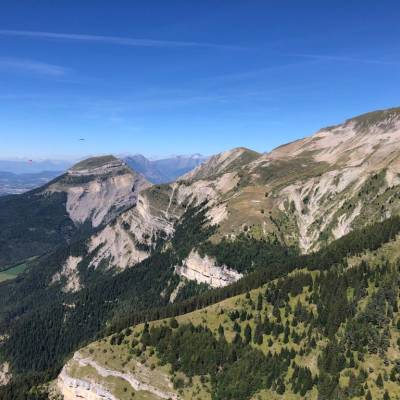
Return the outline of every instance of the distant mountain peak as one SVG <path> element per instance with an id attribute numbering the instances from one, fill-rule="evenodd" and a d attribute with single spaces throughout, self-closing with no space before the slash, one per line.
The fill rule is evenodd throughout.
<path id="1" fill-rule="evenodd" d="M 183 155 L 171 156 L 159 159 L 149 159 L 140 154 L 135 154 L 124 158 L 125 163 L 134 170 L 142 174 L 151 182 L 157 184 L 175 181 L 179 177 L 187 173 L 195 168 L 208 158 L 197 153 L 192 155 Z"/>
<path id="2" fill-rule="evenodd" d="M 211 157 L 206 161 L 200 165 L 194 170 L 183 176 L 182 178 L 186 180 L 192 180 L 208 178 L 232 170 L 237 169 L 261 156 L 261 154 L 245 147 L 239 147 L 226 151 L 222 152 Z"/>

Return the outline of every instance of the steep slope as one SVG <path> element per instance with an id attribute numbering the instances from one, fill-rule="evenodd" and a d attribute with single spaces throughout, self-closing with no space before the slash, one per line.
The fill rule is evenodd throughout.
<path id="1" fill-rule="evenodd" d="M 342 236 L 353 229 L 364 225 L 368 222 L 380 220 L 399 213 L 400 133 L 400 109 L 391 109 L 367 114 L 351 119 L 340 125 L 323 129 L 310 137 L 278 148 L 249 165 L 248 171 L 255 185 L 264 185 L 266 193 L 265 209 L 272 214 L 270 220 L 275 226 L 274 231 L 285 243 L 295 243 L 305 252 L 318 248 L 321 244 Z"/>
<path id="2" fill-rule="evenodd" d="M 149 257 L 159 239 L 173 239 L 176 224 L 180 222 L 181 216 L 192 207 L 197 207 L 203 204 L 207 208 L 206 217 L 211 225 L 217 224 L 225 216 L 226 210 L 218 204 L 226 193 L 230 192 L 235 186 L 239 179 L 233 169 L 241 167 L 242 163 L 254 158 L 255 153 L 248 150 L 238 149 L 229 152 L 227 156 L 222 155 L 216 156 L 223 160 L 224 165 L 218 172 L 216 168 L 217 162 L 211 160 L 212 167 L 217 175 L 210 174 L 208 162 L 184 177 L 180 180 L 171 184 L 155 185 L 140 191 L 136 206 L 120 214 L 115 220 L 94 234 L 89 241 L 86 259 L 90 260 L 88 267 L 99 267 L 121 271 L 128 267 L 132 267 Z M 187 278 L 192 277 L 198 277 L 197 282 L 215 282 L 211 285 L 225 285 L 240 278 L 240 274 L 229 273 L 227 269 L 221 269 L 209 258 L 194 257 L 194 253 L 184 261 L 182 268 L 176 268 L 177 273 Z M 191 179 L 192 174 L 206 175 L 203 169 L 208 169 L 208 179 Z M 66 259 L 63 269 L 67 267 L 70 261 Z M 233 171 L 220 174 L 220 171 Z M 196 270 L 192 269 L 193 265 L 197 265 Z M 196 258 L 196 263 L 190 262 Z"/>
<path id="3" fill-rule="evenodd" d="M 312 136 L 280 147 L 262 156 L 239 148 L 213 157 L 201 166 L 185 176 L 175 184 L 175 194 L 184 191 L 201 198 L 212 198 L 210 215 L 218 217 L 213 221 L 220 225 L 214 239 L 219 240 L 224 237 L 234 237 L 244 231 L 255 237 L 280 242 L 288 246 L 294 246 L 306 253 L 318 248 L 371 221 L 378 221 L 400 212 L 400 109 L 391 109 L 367 114 L 351 119 L 340 125 L 323 129 Z M 216 179 L 229 189 L 221 194 L 204 190 L 205 183 Z"/>
<path id="4" fill-rule="evenodd" d="M 228 239 L 234 241 L 242 234 L 299 249 L 303 254 L 317 249 L 357 228 L 361 228 L 368 223 L 385 219 L 400 212 L 399 160 L 400 154 L 400 110 L 394 109 L 364 115 L 347 121 L 340 125 L 323 129 L 312 136 L 280 147 L 267 154 L 260 154 L 244 148 L 238 148 L 214 156 L 173 183 L 155 186 L 141 191 L 138 199 L 137 206 L 121 214 L 115 221 L 93 236 L 88 248 L 90 260 L 89 266 L 110 268 L 121 270 L 139 263 L 149 256 L 159 238 L 171 238 L 174 234 L 174 225 L 189 206 L 197 206 L 204 203 L 207 208 L 206 216 L 210 224 L 216 227 L 210 242 L 215 243 Z M 229 272 L 231 265 L 218 264 L 207 248 L 199 255 L 198 244 L 194 243 L 191 252 L 181 265 L 176 266 L 176 273 L 183 278 L 214 286 L 225 285 L 240 278 L 235 271 Z M 68 259 L 63 268 L 68 265 Z"/>
<path id="5" fill-rule="evenodd" d="M 78 163 L 64 174 L 42 187 L 20 195 L 12 196 L 5 196 L 0 198 L 0 267 L 11 264 L 29 257 L 45 253 L 57 246 L 63 245 L 80 236 L 86 235 L 94 229 L 109 222 L 122 212 L 136 204 L 139 191 L 149 186 L 145 179 L 131 170 L 121 161 L 111 156 L 92 158 Z"/>
<path id="6" fill-rule="evenodd" d="M 187 314 L 130 327 L 80 349 L 64 367 L 56 382 L 57 389 L 71 400 L 95 397 L 99 391 L 110 398 L 127 399 L 133 397 L 159 399 L 170 398 L 183 399 L 238 399 L 340 399 L 383 398 L 386 392 L 390 399 L 399 397 L 400 355 L 399 273 L 395 266 L 399 259 L 399 238 L 372 253 L 367 251 L 360 257 L 353 259 L 351 267 L 330 270 L 298 271 L 248 292 Z M 110 381 L 109 376 L 119 377 Z M 390 259 L 392 264 L 383 264 Z"/>
<path id="7" fill-rule="evenodd" d="M 225 385 L 219 386 L 199 375 L 213 376 L 209 371 L 185 371 L 176 360 L 168 361 L 177 373 L 172 378 L 161 371 L 165 392 L 171 392 L 169 384 L 184 372 L 185 387 L 191 390 L 190 377 L 208 385 L 199 384 L 198 393 L 214 391 L 214 398 L 248 398 L 247 382 L 240 397 L 223 391 L 224 386 L 236 391 L 235 382 L 240 382 L 243 374 L 258 379 L 250 386 L 263 390 L 256 394 L 268 398 L 290 386 L 293 396 L 302 390 L 312 399 L 319 390 L 323 393 L 350 390 L 346 380 L 353 382 L 352 372 L 364 382 L 364 367 L 382 372 L 383 386 L 393 394 L 398 394 L 384 379 L 395 366 L 397 331 L 391 328 L 399 317 L 393 297 L 399 296 L 394 288 L 385 284 L 398 281 L 398 276 L 381 261 L 397 261 L 376 250 L 383 244 L 393 239 L 400 229 L 399 218 L 387 218 L 399 214 L 400 195 L 398 183 L 399 110 L 387 110 L 355 118 L 337 126 L 321 130 L 313 136 L 281 147 L 263 155 L 241 148 L 217 155 L 173 183 L 147 187 L 146 182 L 131 194 L 125 164 L 108 157 L 92 160 L 78 165 L 65 176 L 47 186 L 45 198 L 62 194 L 64 211 L 74 227 L 98 226 L 90 236 L 35 261 L 37 268 L 30 268 L 17 280 L 0 285 L 0 333 L 5 339 L 0 348 L 2 360 L 7 362 L 15 376 L 40 372 L 40 380 L 55 372 L 67 355 L 89 340 L 142 321 L 184 313 L 257 287 L 288 274 L 299 267 L 308 268 L 314 282 L 302 293 L 294 292 L 283 300 L 273 286 L 262 287 L 276 294 L 279 304 L 270 299 L 267 313 L 281 336 L 272 338 L 268 332 L 265 339 L 278 340 L 279 346 L 272 343 L 272 349 L 285 347 L 286 322 L 289 321 L 290 336 L 295 344 L 307 329 L 309 336 L 300 338 L 301 346 L 292 346 L 301 365 L 310 367 L 311 373 L 286 364 L 294 352 L 288 350 L 276 357 L 254 353 L 249 342 L 244 352 L 251 354 L 250 364 L 229 364 L 217 371 L 231 371 L 231 376 L 218 376 Z M 388 361 L 364 355 L 357 370 L 350 366 L 363 350 L 355 345 L 365 339 L 354 335 L 355 325 L 368 338 L 367 348 L 375 342 Z M 325 357 L 324 346 L 330 341 L 333 355 L 346 351 L 346 368 L 335 370 L 323 364 L 315 366 L 315 360 Z M 289 316 L 296 313 L 290 300 L 292 295 L 307 308 L 311 323 L 298 330 Z M 342 257 L 358 256 L 365 250 L 377 251 L 379 255 L 369 270 L 351 260 L 342 263 Z M 85 356 L 82 366 L 107 379 L 126 379 L 120 374 L 133 372 L 119 370 L 117 374 L 97 367 Z M 267 387 L 251 365 L 264 365 L 267 372 L 274 362 L 279 375 L 268 378 L 272 386 Z M 365 324 L 375 306 L 385 318 L 374 327 Z M 294 374 L 305 374 L 312 388 L 297 387 L 291 380 Z M 367 382 L 375 397 L 384 396 L 381 387 Z M 184 331 L 193 341 L 191 349 L 210 348 L 197 343 L 191 332 Z M 228 345 L 227 354 L 243 355 L 241 348 Z M 66 367 L 66 381 L 81 383 L 79 376 L 71 377 Z M 108 390 L 107 382 L 101 381 L 95 390 Z M 304 360 L 303 355 L 312 357 L 312 369 Z M 255 319 L 248 319 L 253 333 L 257 325 Z M 149 344 L 149 356 L 151 348 L 160 351 L 154 341 Z M 17 380 L 4 390 L 16 390 Z M 159 352 L 161 362 L 171 355 Z M 238 325 L 244 335 L 245 326 L 236 318 Z M 180 396 L 178 380 L 174 395 Z M 392 336 L 387 347 L 387 330 Z M 257 305 L 249 303 L 246 312 Z M 323 272 L 334 269 L 333 275 Z M 300 257 L 298 251 L 309 254 Z M 280 308 L 280 323 L 276 308 Z M 362 314 L 365 306 L 369 315 Z M 370 330 L 376 337 L 369 338 Z M 376 225 L 361 229 L 370 223 Z"/>
<path id="8" fill-rule="evenodd" d="M 226 238 L 233 240 L 242 234 L 299 249 L 303 254 L 315 250 L 355 229 L 400 213 L 400 108 L 366 114 L 349 120 L 339 125 L 322 129 L 310 137 L 280 147 L 263 155 L 244 148 L 238 148 L 214 156 L 173 183 L 159 186 L 143 193 L 144 214 L 138 215 L 139 208 L 131 212 L 133 219 L 140 221 L 146 213 L 145 221 L 155 220 L 158 228 L 166 232 L 169 236 L 173 235 L 173 224 L 189 205 L 207 204 L 209 223 L 218 227 L 211 239 L 215 244 Z M 94 244 L 104 243 L 105 254 L 117 266 L 131 265 L 145 258 L 147 253 L 127 244 L 129 239 L 122 239 L 123 247 L 113 248 L 116 238 L 113 232 L 107 242 L 106 234 Z M 198 256 L 194 245 L 192 257 L 175 271 L 182 276 L 191 277 L 200 282 L 204 281 L 211 282 L 215 276 L 214 261 Z M 134 231 L 140 232 L 139 225 L 145 227 L 145 223 L 135 224 L 128 234 L 119 228 L 123 221 L 122 216 L 117 228 L 120 238 L 135 236 L 133 240 L 151 247 L 152 239 L 144 241 Z"/>
<path id="9" fill-rule="evenodd" d="M 260 153 L 241 147 L 212 156 L 209 160 L 198 167 L 193 171 L 183 176 L 183 180 L 196 180 L 208 178 L 235 170 L 256 159 L 260 156 Z"/>
<path id="10" fill-rule="evenodd" d="M 122 161 L 112 156 L 105 156 L 88 159 L 80 162 L 73 167 L 61 178 L 47 187 L 44 193 L 54 193 L 61 192 L 67 194 L 66 208 L 69 215 L 75 224 L 79 224 L 90 223 L 93 227 L 97 227 L 102 224 L 106 224 L 123 211 L 129 208 L 136 203 L 138 193 L 145 188 L 150 186 L 143 177 L 132 170 Z"/>

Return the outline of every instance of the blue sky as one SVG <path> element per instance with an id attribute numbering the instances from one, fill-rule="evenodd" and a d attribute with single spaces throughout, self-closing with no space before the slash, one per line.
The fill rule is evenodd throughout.
<path id="1" fill-rule="evenodd" d="M 238 146 L 245 146 L 260 151 L 267 151 L 280 144 L 311 134 L 320 128 L 370 110 L 399 106 L 400 70 L 400 25 L 398 21 L 400 6 L 396 1 L 278 1 L 164 1 L 66 1 L 26 0 L 22 2 L 2 0 L 0 18 L 0 158 L 74 158 L 96 154 L 142 153 L 149 156 L 196 153 L 211 154 Z"/>

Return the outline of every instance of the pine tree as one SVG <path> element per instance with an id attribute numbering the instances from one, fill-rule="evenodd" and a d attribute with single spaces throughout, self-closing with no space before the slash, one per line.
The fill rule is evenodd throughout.
<path id="1" fill-rule="evenodd" d="M 282 380 L 279 380 L 276 391 L 277 391 L 278 394 L 283 395 L 285 393 L 286 389 L 284 384 Z"/>
<path id="2" fill-rule="evenodd" d="M 383 397 L 383 400 L 390 400 L 390 398 L 389 394 L 387 390 L 386 389 Z"/>
<path id="3" fill-rule="evenodd" d="M 239 324 L 235 321 L 233 328 L 234 331 L 238 333 L 242 332 L 241 331 L 241 328 Z"/>
<path id="4" fill-rule="evenodd" d="M 254 337 L 253 339 L 256 344 L 261 345 L 263 342 L 263 337 L 262 326 L 261 324 L 257 324 L 255 330 Z"/>
<path id="5" fill-rule="evenodd" d="M 259 293 L 258 296 L 257 306 L 257 310 L 260 311 L 262 310 L 263 303 L 263 299 L 261 293 Z"/>
<path id="6" fill-rule="evenodd" d="M 381 373 L 380 373 L 377 378 L 376 383 L 377 386 L 381 388 L 384 386 L 383 379 Z"/>
<path id="7" fill-rule="evenodd" d="M 372 395 L 369 389 L 368 391 L 365 398 L 367 399 L 365 400 L 372 400 Z"/>
<path id="8" fill-rule="evenodd" d="M 222 325 L 220 324 L 218 328 L 218 332 L 219 336 L 222 336 L 220 337 L 224 336 L 224 329 Z"/>
<path id="9" fill-rule="evenodd" d="M 252 332 L 251 328 L 249 324 L 246 324 L 244 331 L 244 340 L 246 344 L 249 344 L 251 341 L 252 336 Z"/>
<path id="10" fill-rule="evenodd" d="M 392 382 L 396 382 L 396 368 L 392 368 L 391 372 L 390 373 L 390 379 Z"/>
<path id="11" fill-rule="evenodd" d="M 173 330 L 174 329 L 178 328 L 179 324 L 177 320 L 175 319 L 177 318 L 171 318 L 170 322 L 170 326 Z"/>

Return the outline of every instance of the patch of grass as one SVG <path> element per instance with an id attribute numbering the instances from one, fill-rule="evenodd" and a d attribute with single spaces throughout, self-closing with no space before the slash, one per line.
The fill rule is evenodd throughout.
<path id="1" fill-rule="evenodd" d="M 72 170 L 77 171 L 87 169 L 100 167 L 108 163 L 115 161 L 117 161 L 117 158 L 111 155 L 107 155 L 105 156 L 93 157 L 82 161 L 78 163 L 73 166 Z"/>
<path id="2" fill-rule="evenodd" d="M 0 282 L 16 278 L 18 275 L 22 273 L 27 269 L 28 265 L 27 263 L 22 263 L 15 266 L 0 272 Z"/>

